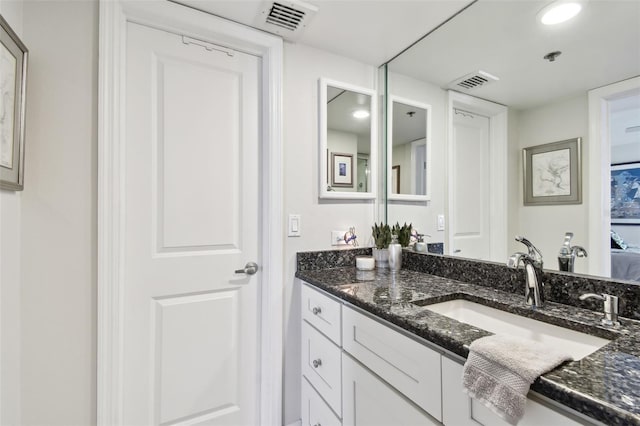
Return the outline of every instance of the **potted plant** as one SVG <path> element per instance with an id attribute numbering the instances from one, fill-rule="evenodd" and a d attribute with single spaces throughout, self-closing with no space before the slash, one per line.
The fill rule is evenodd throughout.
<path id="1" fill-rule="evenodd" d="M 372 235 L 375 246 L 373 249 L 373 256 L 375 260 L 377 268 L 388 268 L 388 259 L 389 255 L 388 248 L 392 240 L 391 229 L 388 224 L 379 223 L 381 224 L 379 226 L 376 222 L 372 228 Z"/>
<path id="2" fill-rule="evenodd" d="M 406 221 L 402 227 L 397 222 L 394 226 L 391 233 L 396 235 L 398 239 L 398 243 L 404 248 L 409 246 L 411 241 L 412 224 L 407 225 Z"/>

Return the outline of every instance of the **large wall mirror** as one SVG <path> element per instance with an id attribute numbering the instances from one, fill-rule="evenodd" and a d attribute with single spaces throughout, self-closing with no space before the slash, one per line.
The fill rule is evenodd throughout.
<path id="1" fill-rule="evenodd" d="M 640 247 L 640 219 L 636 225 L 603 223 L 594 231 L 589 218 L 593 210 L 589 202 L 611 186 L 611 166 L 620 162 L 640 163 L 640 127 L 640 1 L 582 1 L 582 11 L 572 19 L 556 25 L 542 25 L 539 13 L 552 2 L 548 0 L 501 1 L 473 0 L 454 17 L 386 64 L 386 92 L 431 105 L 432 156 L 431 196 L 427 204 L 401 205 L 390 196 L 387 205 L 387 221 L 419 223 L 419 232 L 430 235 L 429 242 L 442 242 L 448 255 L 505 262 L 508 254 L 525 249 L 513 239 L 515 235 L 524 235 L 543 252 L 545 269 L 558 269 L 557 257 L 566 232 L 574 232 L 573 244 L 585 247 L 590 256 L 575 260 L 575 272 L 611 277 L 601 259 L 612 259 L 610 248 L 603 240 L 612 229 L 621 234 L 630 245 Z M 524 206 L 522 149 L 582 137 L 582 204 Z M 594 89 L 625 81 L 626 91 L 615 94 L 607 102 L 606 122 L 611 126 L 610 136 L 588 138 L 594 123 L 590 113 L 590 97 Z M 592 167 L 596 157 L 611 159 L 610 164 Z"/>
<path id="2" fill-rule="evenodd" d="M 431 156 L 430 152 L 431 144 L 430 132 L 431 106 L 423 103 L 391 95 L 388 101 L 388 115 L 391 119 L 387 125 L 387 196 L 388 200 L 425 201 L 429 200 L 431 180 L 429 176 L 431 169 L 430 164 Z"/>
<path id="3" fill-rule="evenodd" d="M 320 131 L 319 154 L 320 161 L 319 194 L 320 198 L 332 199 L 375 199 L 377 183 L 377 133 L 376 98 L 373 90 L 327 79 L 319 79 L 319 108 L 320 114 L 319 127 Z"/>

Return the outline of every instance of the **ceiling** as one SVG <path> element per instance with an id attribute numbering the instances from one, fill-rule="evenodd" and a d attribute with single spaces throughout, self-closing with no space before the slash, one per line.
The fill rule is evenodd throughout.
<path id="1" fill-rule="evenodd" d="M 380 66 L 471 2 L 471 0 L 304 0 L 319 8 L 301 34 L 297 42 L 357 60 L 367 64 Z M 263 18 L 262 11 L 271 6 L 272 2 L 251 0 L 173 0 L 175 1 L 249 26 L 258 27 Z"/>
<path id="2" fill-rule="evenodd" d="M 469 90 L 456 90 L 518 109 L 528 109 L 556 100 L 572 97 L 598 87 L 640 75 L 640 0 L 592 0 L 584 3 L 584 9 L 576 18 L 555 26 L 544 26 L 537 21 L 536 16 L 550 1 L 530 0 L 510 1 L 480 0 L 390 63 L 389 70 L 447 88 L 450 82 L 469 73 L 482 70 L 498 77 L 499 81 Z M 553 63 L 543 59 L 546 54 L 557 50 L 563 52 Z"/>

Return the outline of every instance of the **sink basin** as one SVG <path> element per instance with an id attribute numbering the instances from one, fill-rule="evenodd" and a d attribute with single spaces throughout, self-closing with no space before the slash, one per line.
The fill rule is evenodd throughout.
<path id="1" fill-rule="evenodd" d="M 561 348 L 570 354 L 576 360 L 581 359 L 609 343 L 609 340 L 546 323 L 493 308 L 477 303 L 461 299 L 457 299 L 425 306 L 425 308 L 437 313 L 495 334 L 506 334 L 541 342 L 556 347 Z"/>

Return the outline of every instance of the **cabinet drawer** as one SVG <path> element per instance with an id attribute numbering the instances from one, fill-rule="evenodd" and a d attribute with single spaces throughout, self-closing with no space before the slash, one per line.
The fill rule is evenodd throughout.
<path id="1" fill-rule="evenodd" d="M 302 318 L 308 322 L 324 334 L 335 343 L 339 346 L 341 343 L 340 335 L 341 331 L 340 323 L 341 313 L 341 307 L 340 303 L 317 291 L 304 284 L 301 289 L 302 303 Z"/>
<path id="2" fill-rule="evenodd" d="M 355 358 L 435 418 L 440 421 L 442 417 L 441 400 L 441 385 L 440 354 L 386 326 L 348 307 L 343 308 L 343 348 Z"/>
<path id="3" fill-rule="evenodd" d="M 302 373 L 335 412 L 341 417 L 341 350 L 332 342 L 326 337 L 316 330 L 305 321 L 302 321 Z"/>
<path id="4" fill-rule="evenodd" d="M 326 426 L 341 426 L 341 421 L 312 387 L 307 380 L 303 376 L 302 381 L 301 399 L 302 405 L 302 426 L 315 426 L 319 425 Z"/>

